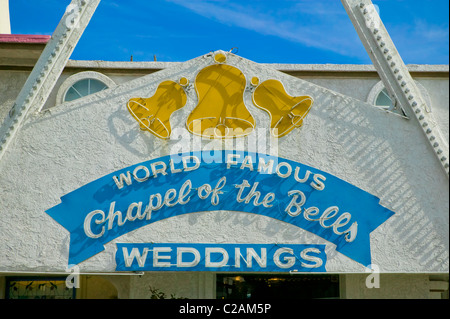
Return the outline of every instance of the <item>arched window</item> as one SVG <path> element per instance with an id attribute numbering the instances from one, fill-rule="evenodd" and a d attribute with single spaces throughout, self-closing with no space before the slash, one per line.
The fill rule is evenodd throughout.
<path id="1" fill-rule="evenodd" d="M 394 105 L 393 101 L 384 85 L 382 81 L 380 81 L 372 88 L 367 98 L 367 102 L 383 109 L 387 111 L 395 113 L 400 115 L 405 116 L 403 110 L 398 106 Z M 429 95 L 426 89 L 421 84 L 416 81 L 415 82 L 421 93 L 427 105 L 427 107 L 431 109 L 431 100 Z"/>
<path id="2" fill-rule="evenodd" d="M 112 87 L 116 85 L 110 78 L 98 72 L 87 71 L 85 72 L 81 72 L 71 76 L 63 82 L 59 89 L 57 99 L 57 103 L 61 104 L 65 102 L 73 101 L 78 99 L 107 89 Z"/>
<path id="3" fill-rule="evenodd" d="M 378 96 L 377 96 L 374 104 L 384 109 L 389 110 L 393 109 L 394 107 L 392 100 L 386 88 L 384 88 L 379 92 Z"/>
<path id="4" fill-rule="evenodd" d="M 107 84 L 95 79 L 87 78 L 88 79 L 83 79 L 75 83 L 67 90 L 64 99 L 65 103 L 66 102 L 72 101 L 82 97 L 102 91 L 109 88 Z"/>

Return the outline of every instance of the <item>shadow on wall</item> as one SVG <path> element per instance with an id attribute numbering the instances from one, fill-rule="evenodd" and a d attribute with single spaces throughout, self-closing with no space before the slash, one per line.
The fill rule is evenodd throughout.
<path id="1" fill-rule="evenodd" d="M 409 121 L 388 113 L 376 117 L 366 116 L 358 108 L 362 105 L 356 105 L 354 100 L 343 97 L 336 97 L 333 101 L 329 95 L 321 104 L 319 116 L 327 122 L 326 130 L 333 132 L 333 142 L 341 148 L 346 160 L 353 164 L 352 169 L 360 181 L 364 181 L 364 188 L 381 199 L 381 204 L 393 210 L 396 214 L 377 230 L 377 239 L 382 245 L 372 244 L 374 252 L 387 258 L 395 251 L 413 252 L 413 256 L 407 253 L 402 257 L 410 259 L 409 269 L 413 272 L 417 264 L 430 271 L 442 271 L 443 265 L 448 258 L 448 238 L 443 238 L 448 231 L 444 229 L 448 223 L 442 215 L 446 195 L 448 208 L 448 181 L 444 175 L 426 141 L 421 130 L 413 120 Z M 399 246 L 391 251 L 380 251 L 377 246 L 388 247 L 387 242 L 391 242 L 389 246 Z M 392 267 L 381 271 L 396 271 L 393 260 Z M 375 132 L 375 128 L 390 128 L 380 132 Z M 447 185 L 446 189 L 435 188 L 442 185 Z M 382 125 L 375 123 L 375 121 L 383 121 Z M 346 103 L 339 103 L 339 99 L 343 99 Z M 383 112 L 374 108 L 374 112 Z M 373 112 L 367 112 L 367 116 Z"/>
<path id="2" fill-rule="evenodd" d="M 445 177 L 428 146 L 421 130 L 413 120 L 406 120 L 345 96 L 328 92 L 317 86 L 306 82 L 301 89 L 315 97 L 316 105 L 309 121 L 316 116 L 322 126 L 317 134 L 326 139 L 326 146 L 332 149 L 328 164 L 323 162 L 314 166 L 351 183 L 358 181 L 358 186 L 381 199 L 381 204 L 397 213 L 376 231 L 379 245 L 374 242 L 372 246 L 376 255 L 392 261 L 390 268 L 381 271 L 396 271 L 396 261 L 391 260 L 393 251 L 405 251 L 404 261 L 409 259 L 408 269 L 423 268 L 433 271 L 442 271 L 442 266 L 448 258 L 448 239 L 442 237 L 447 233 L 443 227 L 449 223 L 439 214 L 443 211 L 442 196 L 448 196 L 448 190 L 436 189 L 438 185 L 448 185 Z M 111 133 L 116 134 L 121 144 L 131 152 L 144 157 L 162 147 L 166 153 L 173 142 L 157 141 L 152 137 L 143 137 L 136 124 L 134 131 L 128 131 L 125 135 L 119 136 L 116 126 L 119 120 L 129 125 L 125 107 L 113 114 L 109 120 Z M 254 223 L 259 218 L 250 214 L 238 214 L 234 216 L 226 215 L 230 222 L 248 224 Z M 280 149 L 289 148 L 294 139 L 292 135 L 304 134 L 300 128 L 289 136 L 279 139 Z M 146 151 L 140 151 L 131 146 L 138 139 L 145 139 Z M 350 163 L 345 170 L 340 170 L 339 163 Z M 197 216 L 193 215 L 188 217 L 191 224 L 195 224 Z M 282 230 L 265 228 L 266 233 L 278 232 Z M 327 152 L 326 149 L 313 149 L 313 152 Z M 296 151 L 305 150 L 304 146 L 300 145 Z M 305 145 L 309 143 L 314 144 L 313 141 L 305 141 Z M 216 218 L 220 221 L 222 217 L 218 214 Z M 385 244 L 393 240 L 392 246 Z M 383 252 L 377 247 L 383 247 Z M 326 158 L 326 154 L 319 154 Z"/>
<path id="3" fill-rule="evenodd" d="M 421 130 L 413 120 L 408 121 L 353 99 L 329 92 L 306 81 L 301 88 L 315 98 L 315 107 L 304 127 L 279 140 L 280 149 L 289 147 L 298 136 L 315 139 L 311 132 L 307 136 L 308 123 L 318 130 L 317 135 L 332 150 L 330 157 L 326 156 L 327 149 L 310 148 L 319 154 L 320 162 L 314 166 L 351 183 L 358 182 L 358 186 L 381 199 L 382 204 L 397 213 L 376 231 L 379 244 L 372 243 L 374 255 L 391 261 L 390 268 L 381 271 L 396 271 L 396 262 L 392 254 L 404 251 L 402 268 L 407 267 L 413 271 L 417 268 L 442 271 L 442 266 L 448 258 L 448 238 L 443 238 L 448 232 L 444 228 L 448 223 L 445 216 L 440 216 L 444 205 L 442 196 L 447 196 L 448 207 L 448 181 L 437 164 L 433 154 L 429 149 Z M 72 108 L 62 105 L 63 109 L 56 116 L 95 104 L 114 100 L 114 110 L 107 120 L 109 131 L 120 145 L 133 154 L 144 160 L 157 153 L 166 154 L 173 142 L 160 141 L 148 134 L 142 134 L 136 121 L 127 113 L 126 102 L 138 92 L 148 91 L 148 96 L 152 96 L 151 89 L 157 82 L 148 83 L 148 79 L 139 79 L 133 82 L 133 90 L 121 86 L 86 97 Z M 257 220 L 254 215 L 240 215 L 232 216 L 233 222 L 251 224 Z M 293 156 L 315 142 L 302 139 L 302 145 L 293 150 Z M 188 221 L 192 224 L 196 223 L 194 214 Z M 281 229 L 265 229 L 270 234 Z M 338 166 L 343 163 L 347 163 L 344 171 Z M 183 115 L 190 110 L 186 108 L 179 115 Z M 435 189 L 446 184 L 447 189 Z M 404 263 L 409 259 L 410 263 L 406 267 Z M 265 124 L 268 128 L 269 118 Z M 389 128 L 382 131 L 378 128 Z"/>

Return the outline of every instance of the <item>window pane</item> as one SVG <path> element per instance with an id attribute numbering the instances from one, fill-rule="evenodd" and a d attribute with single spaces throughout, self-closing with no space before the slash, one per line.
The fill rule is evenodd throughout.
<path id="1" fill-rule="evenodd" d="M 94 79 L 84 79 L 77 82 L 69 88 L 67 92 L 65 97 L 65 101 L 72 101 L 85 96 L 107 89 L 109 87 L 101 81 Z"/>
<path id="2" fill-rule="evenodd" d="M 379 94 L 378 96 L 375 104 L 382 107 L 389 108 L 392 106 L 392 101 L 386 89 L 383 89 Z"/>
<path id="3" fill-rule="evenodd" d="M 324 275 L 320 274 L 312 275 L 305 275 L 301 274 L 295 275 L 273 274 L 274 275 L 258 274 L 244 274 L 217 274 L 216 291 L 216 298 L 221 299 L 307 299 L 340 298 L 339 285 L 339 275 Z"/>
<path id="4" fill-rule="evenodd" d="M 7 299 L 71 299 L 75 298 L 75 292 L 73 288 L 68 288 L 64 279 L 38 278 L 34 278 L 32 279 L 13 279 L 7 281 Z"/>
<path id="5" fill-rule="evenodd" d="M 67 92 L 65 97 L 65 101 L 72 101 L 77 99 L 81 97 L 82 97 L 72 86 Z"/>
<path id="6" fill-rule="evenodd" d="M 103 82 L 94 79 L 90 79 L 90 94 L 96 93 L 101 91 L 108 88 L 107 87 Z"/>
<path id="7" fill-rule="evenodd" d="M 84 79 L 82 80 L 77 82 L 71 87 L 77 90 L 83 97 L 89 95 L 89 79 Z"/>

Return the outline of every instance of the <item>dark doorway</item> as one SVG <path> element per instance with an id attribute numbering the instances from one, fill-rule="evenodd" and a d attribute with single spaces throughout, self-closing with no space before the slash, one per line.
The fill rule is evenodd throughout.
<path id="1" fill-rule="evenodd" d="M 320 299 L 324 298 L 331 299 L 339 299 L 339 275 L 281 275 L 237 274 L 217 274 L 216 293 L 217 299 Z"/>

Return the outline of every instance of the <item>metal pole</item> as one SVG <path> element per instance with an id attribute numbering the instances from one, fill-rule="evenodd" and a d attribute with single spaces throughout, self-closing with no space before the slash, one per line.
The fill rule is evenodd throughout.
<path id="1" fill-rule="evenodd" d="M 99 4 L 101 0 L 73 0 L 67 8 L 64 15 L 33 69 L 12 107 L 6 120 L 0 128 L 0 161 L 28 115 L 32 110 L 41 111 L 63 70 L 72 53 Z"/>
<path id="2" fill-rule="evenodd" d="M 370 0 L 341 0 L 357 32 L 390 96 L 394 98 L 394 103 L 400 106 L 410 119 L 414 119 L 421 128 L 432 150 L 446 173 L 447 179 L 449 175 L 449 150 L 448 143 L 435 120 L 431 110 L 427 105 L 410 73 L 396 48 L 379 15 L 374 6 Z"/>

